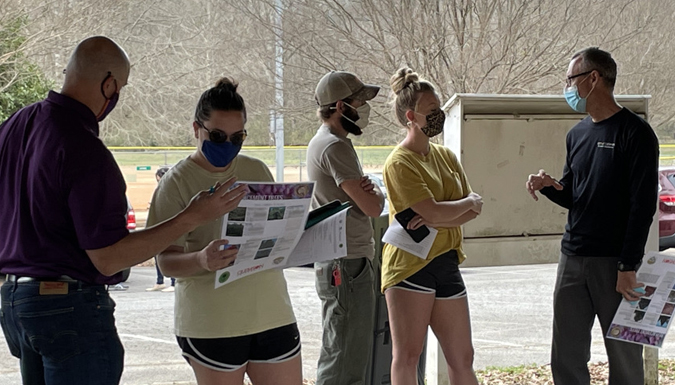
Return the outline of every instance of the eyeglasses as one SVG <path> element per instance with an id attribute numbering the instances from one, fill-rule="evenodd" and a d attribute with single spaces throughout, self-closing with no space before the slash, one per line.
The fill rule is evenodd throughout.
<path id="1" fill-rule="evenodd" d="M 566 86 L 569 87 L 571 86 L 571 81 L 575 78 L 585 75 L 589 74 L 595 70 L 588 70 L 590 71 L 583 72 L 575 75 L 569 76 L 566 79 Z"/>
<path id="2" fill-rule="evenodd" d="M 199 126 L 208 132 L 209 136 L 209 140 L 215 143 L 224 143 L 228 141 L 228 135 L 221 131 L 216 129 L 210 130 L 204 126 L 203 122 L 195 121 Z M 229 140 L 233 145 L 238 146 L 242 144 L 247 137 L 247 130 L 243 130 L 230 135 L 229 136 Z"/>

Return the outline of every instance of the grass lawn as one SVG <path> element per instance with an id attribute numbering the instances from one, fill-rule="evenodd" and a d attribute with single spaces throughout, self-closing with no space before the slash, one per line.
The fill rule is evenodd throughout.
<path id="1" fill-rule="evenodd" d="M 172 165 L 191 154 L 193 150 L 113 150 L 113 154 L 119 166 L 151 166 L 153 170 L 162 165 Z M 394 146 L 385 146 L 367 147 L 356 147 L 356 151 L 363 167 L 381 169 L 387 157 L 392 150 Z M 259 159 L 269 166 L 275 166 L 276 152 L 273 147 L 243 147 L 242 153 Z M 284 164 L 289 167 L 305 167 L 306 147 L 286 147 L 284 153 Z M 661 147 L 661 166 L 675 165 L 675 146 L 673 147 Z"/>
<path id="2" fill-rule="evenodd" d="M 150 166 L 154 169 L 158 166 L 168 164 L 174 164 L 186 157 L 194 151 L 188 150 L 147 150 L 131 151 L 127 150 L 119 151 L 113 149 L 113 154 L 117 162 L 121 166 Z M 364 167 L 373 166 L 382 166 L 393 147 L 381 147 L 356 147 L 356 152 Z M 291 167 L 304 166 L 306 157 L 306 147 L 287 147 L 284 151 L 284 164 Z M 243 147 L 241 153 L 260 159 L 268 165 L 275 165 L 276 153 L 275 148 L 247 147 Z"/>
<path id="3" fill-rule="evenodd" d="M 662 166 L 666 166 L 675 165 L 675 159 L 667 159 L 670 158 L 675 158 L 675 145 L 674 147 L 670 147 L 672 144 L 667 147 L 663 147 L 663 145 L 660 149 L 660 155 L 661 159 L 660 164 Z"/>

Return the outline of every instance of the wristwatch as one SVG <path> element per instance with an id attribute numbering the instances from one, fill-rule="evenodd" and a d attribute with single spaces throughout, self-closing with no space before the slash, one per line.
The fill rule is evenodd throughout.
<path id="1" fill-rule="evenodd" d="M 619 261 L 617 267 L 619 272 L 637 271 L 641 263 L 642 262 L 640 262 L 633 264 L 626 263 Z"/>

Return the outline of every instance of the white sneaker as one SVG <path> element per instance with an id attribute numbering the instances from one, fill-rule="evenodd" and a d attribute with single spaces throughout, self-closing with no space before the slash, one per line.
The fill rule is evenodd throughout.
<path id="1" fill-rule="evenodd" d="M 175 291 L 175 287 L 174 286 L 171 286 L 167 287 L 161 290 L 163 292 L 173 292 Z"/>
<path id="2" fill-rule="evenodd" d="M 151 291 L 159 291 L 165 288 L 165 285 L 163 284 L 155 284 L 154 286 L 150 288 L 146 288 L 145 290 L 150 292 Z"/>

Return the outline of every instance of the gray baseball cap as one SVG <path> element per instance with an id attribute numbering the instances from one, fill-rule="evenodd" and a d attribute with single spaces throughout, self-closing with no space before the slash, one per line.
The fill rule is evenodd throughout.
<path id="1" fill-rule="evenodd" d="M 331 71 L 322 77 L 317 86 L 315 92 L 315 98 L 319 106 L 329 105 L 338 101 L 348 98 L 365 101 L 373 99 L 379 91 L 380 87 L 375 85 L 365 84 L 353 73 L 344 71 Z"/>

